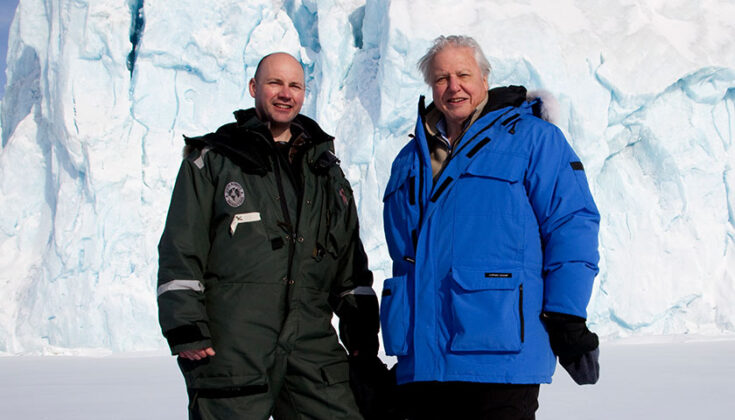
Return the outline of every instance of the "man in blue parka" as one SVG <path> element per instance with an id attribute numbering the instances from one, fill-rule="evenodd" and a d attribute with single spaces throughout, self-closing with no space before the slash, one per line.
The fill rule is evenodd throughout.
<path id="1" fill-rule="evenodd" d="M 408 418 L 533 419 L 538 405 L 539 383 L 550 383 L 557 357 L 578 383 L 595 383 L 598 373 L 598 338 L 586 328 L 586 310 L 597 271 L 599 214 L 588 187 L 582 164 L 557 127 L 537 116 L 543 113 L 541 100 L 528 101 L 525 88 L 517 86 L 488 90 L 489 65 L 477 42 L 466 36 L 440 36 L 418 65 L 433 93 L 433 103 L 426 108 L 421 97 L 415 135 L 396 157 L 384 195 L 384 225 L 395 276 L 384 281 L 380 316 L 386 353 L 398 356 L 397 379 Z"/>

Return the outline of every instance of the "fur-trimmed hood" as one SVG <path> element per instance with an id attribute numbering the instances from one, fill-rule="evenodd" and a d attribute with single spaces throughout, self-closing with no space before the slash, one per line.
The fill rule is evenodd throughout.
<path id="1" fill-rule="evenodd" d="M 464 131 L 468 130 L 478 119 L 491 112 L 511 106 L 520 107 L 526 102 L 530 103 L 533 115 L 554 124 L 558 121 L 559 105 L 553 95 L 544 90 L 527 91 L 524 86 L 499 87 L 489 90 L 486 99 L 479 105 L 477 109 L 467 120 L 463 132 L 458 138 L 459 140 L 464 135 Z M 428 107 L 424 107 L 425 98 L 421 95 L 419 103 L 419 113 L 422 117 L 432 163 L 432 171 L 435 177 L 442 171 L 449 156 L 451 147 L 447 141 L 438 133 L 437 123 L 444 117 L 432 101 Z"/>

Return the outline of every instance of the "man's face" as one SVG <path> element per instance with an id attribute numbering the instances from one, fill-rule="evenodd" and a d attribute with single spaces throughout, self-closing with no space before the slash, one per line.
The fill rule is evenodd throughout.
<path id="1" fill-rule="evenodd" d="M 249 85 L 250 94 L 255 100 L 256 113 L 261 120 L 277 125 L 289 124 L 299 113 L 304 101 L 305 90 L 304 75 L 301 65 L 290 55 L 283 53 L 277 53 L 266 58 L 261 64 L 257 77 L 250 80 Z"/>
<path id="2" fill-rule="evenodd" d="M 462 124 L 474 111 L 477 107 L 486 97 L 488 88 L 487 78 L 483 75 L 474 57 L 473 49 L 466 47 L 459 47 L 447 46 L 434 56 L 431 65 L 431 83 L 434 104 L 444 116 L 448 124 Z"/>

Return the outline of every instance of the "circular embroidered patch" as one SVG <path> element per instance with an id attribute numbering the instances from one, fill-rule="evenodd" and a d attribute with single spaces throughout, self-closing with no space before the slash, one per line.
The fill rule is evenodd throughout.
<path id="1" fill-rule="evenodd" d="M 242 186 L 238 183 L 233 181 L 226 185 L 224 193 L 227 204 L 233 207 L 238 207 L 242 205 L 244 201 L 244 190 Z"/>

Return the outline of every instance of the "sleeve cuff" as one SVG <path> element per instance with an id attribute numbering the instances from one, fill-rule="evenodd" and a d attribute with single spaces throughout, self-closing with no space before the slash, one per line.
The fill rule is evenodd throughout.
<path id="1" fill-rule="evenodd" d="M 168 330 L 163 333 L 168 342 L 169 346 L 172 350 L 183 345 L 205 341 L 211 342 L 208 326 L 202 322 L 197 322 L 199 323 L 185 325 Z M 185 348 L 184 350 L 192 349 L 190 348 Z"/>
<path id="2" fill-rule="evenodd" d="M 177 345 L 171 347 L 171 355 L 178 355 L 180 352 L 190 350 L 199 350 L 204 349 L 209 347 L 213 347 L 212 341 L 208 339 L 189 343 L 184 343 Z"/>

